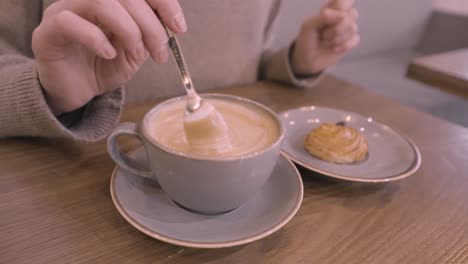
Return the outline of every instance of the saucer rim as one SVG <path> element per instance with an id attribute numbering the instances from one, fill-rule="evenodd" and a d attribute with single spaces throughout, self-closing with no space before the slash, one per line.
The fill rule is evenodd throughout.
<path id="1" fill-rule="evenodd" d="M 386 126 L 393 130 L 396 134 L 403 138 L 411 147 L 415 155 L 415 157 L 412 163 L 408 169 L 398 174 L 393 175 L 380 178 L 365 178 L 349 176 L 335 173 L 312 166 L 301 161 L 297 158 L 292 155 L 282 148 L 281 152 L 289 159 L 293 162 L 307 169 L 335 179 L 342 180 L 350 182 L 369 183 L 381 183 L 392 182 L 404 179 L 416 173 L 419 169 L 422 163 L 422 159 L 420 151 L 416 144 L 410 138 L 400 131 L 381 122 L 377 120 L 374 121 Z M 363 115 L 358 113 L 335 108 L 325 107 L 311 105 L 305 107 L 309 107 L 313 106 L 317 108 L 339 111 L 359 116 L 364 118 Z M 299 108 L 290 109 L 282 112 L 278 114 L 280 117 L 284 114 L 293 111 L 299 110 L 304 107 L 299 107 Z M 284 140 L 289 140 L 285 133 Z"/>
<path id="2" fill-rule="evenodd" d="M 285 225 L 296 215 L 302 204 L 304 193 L 304 188 L 301 176 L 297 168 L 291 160 L 283 153 L 280 154 L 293 169 L 294 173 L 299 184 L 298 200 L 287 216 L 270 228 L 264 231 L 245 238 L 220 242 L 196 242 L 173 238 L 169 236 L 158 233 L 144 226 L 130 216 L 122 206 L 116 196 L 114 187 L 115 175 L 119 169 L 126 170 L 116 165 L 114 168 L 110 182 L 110 190 L 111 196 L 114 206 L 122 217 L 132 226 L 144 234 L 155 239 L 174 245 L 195 248 L 226 248 L 250 243 L 266 237 L 274 233 L 280 229 Z M 141 148 L 141 147 L 128 151 L 128 155 L 132 154 Z"/>

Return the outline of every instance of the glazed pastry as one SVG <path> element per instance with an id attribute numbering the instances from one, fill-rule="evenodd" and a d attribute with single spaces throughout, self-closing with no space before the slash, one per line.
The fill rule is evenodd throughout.
<path id="1" fill-rule="evenodd" d="M 304 146 L 309 153 L 316 157 L 326 161 L 341 164 L 347 164 L 362 160 L 365 158 L 368 150 L 367 142 L 362 133 L 359 132 L 353 128 L 348 126 L 342 126 L 328 123 L 324 123 L 310 132 L 305 139 Z"/>

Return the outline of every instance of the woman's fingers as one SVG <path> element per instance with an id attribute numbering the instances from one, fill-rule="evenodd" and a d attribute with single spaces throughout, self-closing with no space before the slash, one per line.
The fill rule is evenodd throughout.
<path id="1" fill-rule="evenodd" d="M 333 47 L 333 51 L 337 53 L 345 53 L 352 49 L 358 45 L 360 41 L 360 36 L 356 34 L 350 39 L 344 43 Z"/>
<path id="2" fill-rule="evenodd" d="M 161 23 L 155 13 L 155 10 L 166 24 L 176 33 L 185 32 L 187 28 L 182 10 L 177 0 L 62 0 L 50 6 L 44 14 L 44 19 L 50 19 L 64 11 L 70 11 L 96 25 L 106 33 L 110 32 L 132 57 L 137 57 L 146 50 L 142 51 L 142 46 L 146 47 L 155 61 L 159 63 L 163 63 L 167 61 L 169 57 L 169 52 L 167 44 L 167 35 Z"/>
<path id="3" fill-rule="evenodd" d="M 358 17 L 357 9 L 352 9 L 346 12 L 340 12 L 343 14 L 343 18 L 338 23 L 330 24 L 322 29 L 321 35 L 321 39 L 324 43 L 326 45 L 333 48 L 344 44 L 357 35 L 358 35 L 358 26 L 356 21 Z M 334 12 L 339 12 L 338 10 Z"/>
<path id="4" fill-rule="evenodd" d="M 325 6 L 331 8 L 342 11 L 350 9 L 354 5 L 355 1 L 356 0 L 328 0 Z"/>
<path id="5" fill-rule="evenodd" d="M 84 46 L 99 56 L 105 59 L 113 59 L 117 54 L 115 49 L 99 27 L 70 11 L 61 11 L 61 12 L 47 20 L 41 26 L 37 28 L 37 31 L 42 31 L 41 34 L 36 34 L 39 32 L 35 32 L 34 37 L 36 37 L 35 46 L 34 48 L 40 48 L 49 49 L 49 57 L 56 59 L 62 59 L 58 57 L 54 58 L 53 50 L 48 44 L 52 39 L 55 44 L 63 46 L 73 43 L 78 43 Z"/>
<path id="6" fill-rule="evenodd" d="M 126 9 L 138 26 L 142 34 L 143 40 L 153 59 L 159 63 L 163 63 L 167 61 L 169 57 L 169 52 L 167 42 L 168 42 L 168 38 L 163 27 L 152 8 L 143 0 L 120 0 L 121 3 Z"/>
<path id="7" fill-rule="evenodd" d="M 117 39 L 122 45 L 129 55 L 136 59 L 146 52 L 146 50 L 143 44 L 142 34 L 138 26 L 132 17 L 122 5 L 117 0 L 63 0 L 61 6 L 60 6 L 63 11 L 67 10 L 72 12 L 99 26 L 102 30 L 111 32 L 113 37 Z"/>
<path id="8" fill-rule="evenodd" d="M 332 45 L 337 45 L 347 41 L 349 39 L 358 32 L 358 27 L 356 23 L 348 20 L 349 19 L 345 19 L 345 20 L 338 24 L 339 25 L 331 26 L 329 27 L 324 30 L 323 29 L 322 38 L 327 44 Z"/>
<path id="9" fill-rule="evenodd" d="M 187 26 L 183 12 L 181 7 L 177 0 L 146 0 L 151 7 L 158 12 L 164 23 L 173 31 L 177 33 L 181 33 L 186 32 Z M 132 1 L 128 0 L 126 1 Z"/>

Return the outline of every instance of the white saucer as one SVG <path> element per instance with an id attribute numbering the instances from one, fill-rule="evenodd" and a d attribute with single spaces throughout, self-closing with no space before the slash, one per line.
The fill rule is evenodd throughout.
<path id="1" fill-rule="evenodd" d="M 121 215 L 133 226 L 150 237 L 176 245 L 199 248 L 221 248 L 246 244 L 268 236 L 282 227 L 295 215 L 299 208 L 303 197 L 303 184 L 299 173 L 291 161 L 281 155 L 270 179 L 256 195 L 239 208 L 226 214 L 211 216 L 195 214 L 180 208 L 165 194 L 156 182 L 137 176 L 117 166 L 112 176 L 110 187 L 113 202 Z M 133 158 L 142 161 L 145 156 L 143 147 L 129 154 Z"/>
<path id="2" fill-rule="evenodd" d="M 387 126 L 376 121 L 369 117 L 365 117 L 355 113 L 335 109 L 312 106 L 309 106 L 287 111 L 279 114 L 285 128 L 285 135 L 282 147 L 283 152 L 292 160 L 296 163 L 308 169 L 333 178 L 347 181 L 373 183 L 396 181 L 407 177 L 413 174 L 419 169 L 421 162 L 421 156 L 417 147 L 410 139 Z M 363 133 L 368 142 L 369 155 L 365 161 L 347 165 L 330 163 L 317 158 L 311 155 L 305 150 L 303 145 L 306 136 L 311 130 L 324 122 L 333 123 L 343 122 L 359 131 Z"/>

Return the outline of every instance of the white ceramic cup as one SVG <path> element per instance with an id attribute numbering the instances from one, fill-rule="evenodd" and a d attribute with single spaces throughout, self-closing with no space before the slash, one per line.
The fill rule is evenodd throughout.
<path id="1" fill-rule="evenodd" d="M 183 154 L 168 148 L 150 137 L 147 124 L 152 120 L 152 116 L 169 105 L 185 99 L 185 97 L 179 97 L 162 102 L 148 112 L 139 126 L 133 123 L 122 123 L 115 127 L 108 139 L 107 145 L 109 154 L 117 164 L 135 174 L 156 180 L 171 199 L 180 206 L 191 211 L 204 214 L 218 214 L 231 211 L 239 207 L 257 192 L 268 180 L 276 164 L 280 154 L 282 141 L 284 136 L 284 129 L 280 120 L 274 112 L 265 106 L 251 100 L 235 96 L 218 94 L 205 94 L 203 98 L 225 100 L 247 104 L 271 116 L 278 126 L 278 137 L 273 144 L 262 150 L 237 157 L 227 158 L 205 157 L 198 157 L 193 155 Z M 144 144 L 150 169 L 145 169 L 120 151 L 116 139 L 122 135 L 129 135 L 137 138 Z"/>

